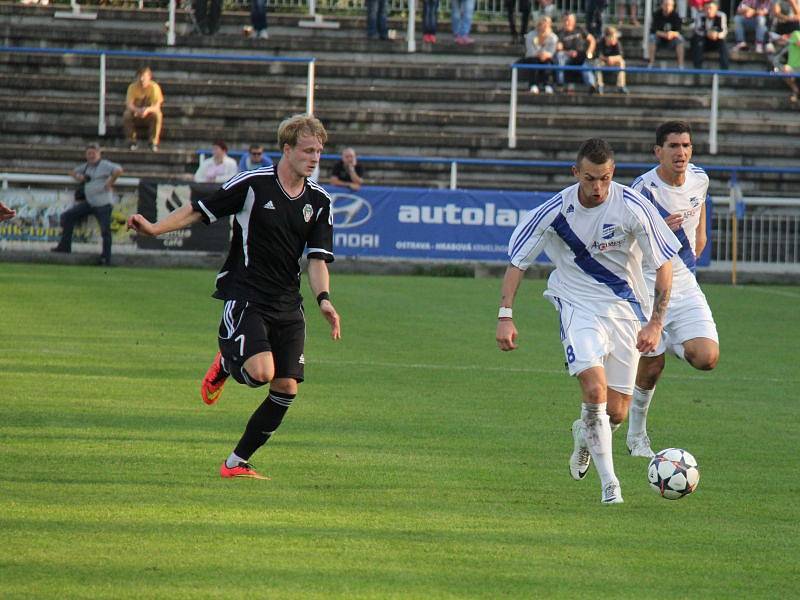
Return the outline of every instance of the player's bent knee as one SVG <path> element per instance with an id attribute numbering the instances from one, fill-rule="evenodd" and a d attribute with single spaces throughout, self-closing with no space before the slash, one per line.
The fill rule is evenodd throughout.
<path id="1" fill-rule="evenodd" d="M 685 346 L 685 358 L 695 369 L 702 370 L 713 370 L 717 365 L 719 358 L 719 348 L 717 344 L 713 343 L 705 343 L 707 344 Z"/>

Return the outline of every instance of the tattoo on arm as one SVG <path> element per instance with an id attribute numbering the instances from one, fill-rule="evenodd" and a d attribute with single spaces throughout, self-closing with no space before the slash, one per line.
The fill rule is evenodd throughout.
<path id="1" fill-rule="evenodd" d="M 663 324 L 666 313 L 670 295 L 670 289 L 668 288 L 665 290 L 659 289 L 655 289 L 654 296 L 654 304 L 651 319 Z"/>

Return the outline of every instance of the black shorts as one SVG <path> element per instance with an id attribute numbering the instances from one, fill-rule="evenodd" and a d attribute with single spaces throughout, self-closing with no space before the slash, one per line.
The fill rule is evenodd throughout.
<path id="1" fill-rule="evenodd" d="M 224 305 L 223 314 L 219 329 L 219 349 L 226 363 L 241 367 L 248 358 L 263 352 L 272 352 L 276 378 L 291 378 L 301 383 L 304 378 L 304 358 L 305 322 L 302 307 L 295 311 L 278 313 L 267 310 L 263 307 L 250 302 L 239 300 L 227 300 Z"/>

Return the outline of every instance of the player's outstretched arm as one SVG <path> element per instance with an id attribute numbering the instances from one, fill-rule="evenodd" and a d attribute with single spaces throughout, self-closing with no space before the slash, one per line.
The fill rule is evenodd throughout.
<path id="1" fill-rule="evenodd" d="M 194 210 L 191 204 L 187 204 L 170 213 L 168 216 L 156 223 L 152 223 L 140 214 L 135 214 L 130 217 L 127 222 L 127 229 L 134 230 L 140 234 L 155 237 L 162 234 L 186 228 L 192 224 L 199 222 L 202 218 L 202 214 Z"/>
<path id="2" fill-rule="evenodd" d="M 652 313 L 649 322 L 639 331 L 636 348 L 643 353 L 651 352 L 658 346 L 663 328 L 671 291 L 672 281 L 672 266 L 671 261 L 665 261 L 656 271 L 656 279 L 654 289 L 654 297 Z"/>
<path id="3" fill-rule="evenodd" d="M 323 316 L 329 323 L 331 327 L 331 339 L 336 340 L 341 339 L 341 333 L 340 318 L 329 298 L 329 276 L 327 265 L 324 260 L 311 258 L 308 262 L 308 268 L 309 284 L 315 296 L 318 300 L 320 310 Z"/>
<path id="4" fill-rule="evenodd" d="M 501 291 L 501 299 L 500 304 L 501 312 L 498 317 L 498 321 L 496 331 L 496 341 L 501 351 L 510 351 L 516 349 L 517 330 L 514 324 L 513 319 L 510 315 L 516 293 L 519 286 L 524 276 L 524 271 L 512 265 L 509 265 L 504 276 Z M 502 316 L 507 313 L 510 316 Z"/>
<path id="5" fill-rule="evenodd" d="M 13 218 L 16 214 L 16 211 L 10 208 L 6 205 L 0 201 L 0 222 Z"/>

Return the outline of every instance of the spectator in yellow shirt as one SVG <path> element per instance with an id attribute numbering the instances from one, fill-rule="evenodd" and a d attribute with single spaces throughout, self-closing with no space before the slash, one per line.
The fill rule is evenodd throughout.
<path id="1" fill-rule="evenodd" d="M 126 106 L 123 116 L 123 126 L 131 150 L 137 150 L 137 130 L 147 128 L 150 148 L 154 152 L 158 152 L 163 119 L 161 108 L 164 100 L 163 94 L 159 84 L 152 80 L 152 72 L 150 67 L 143 67 L 136 72 L 137 79 L 127 87 Z"/>

